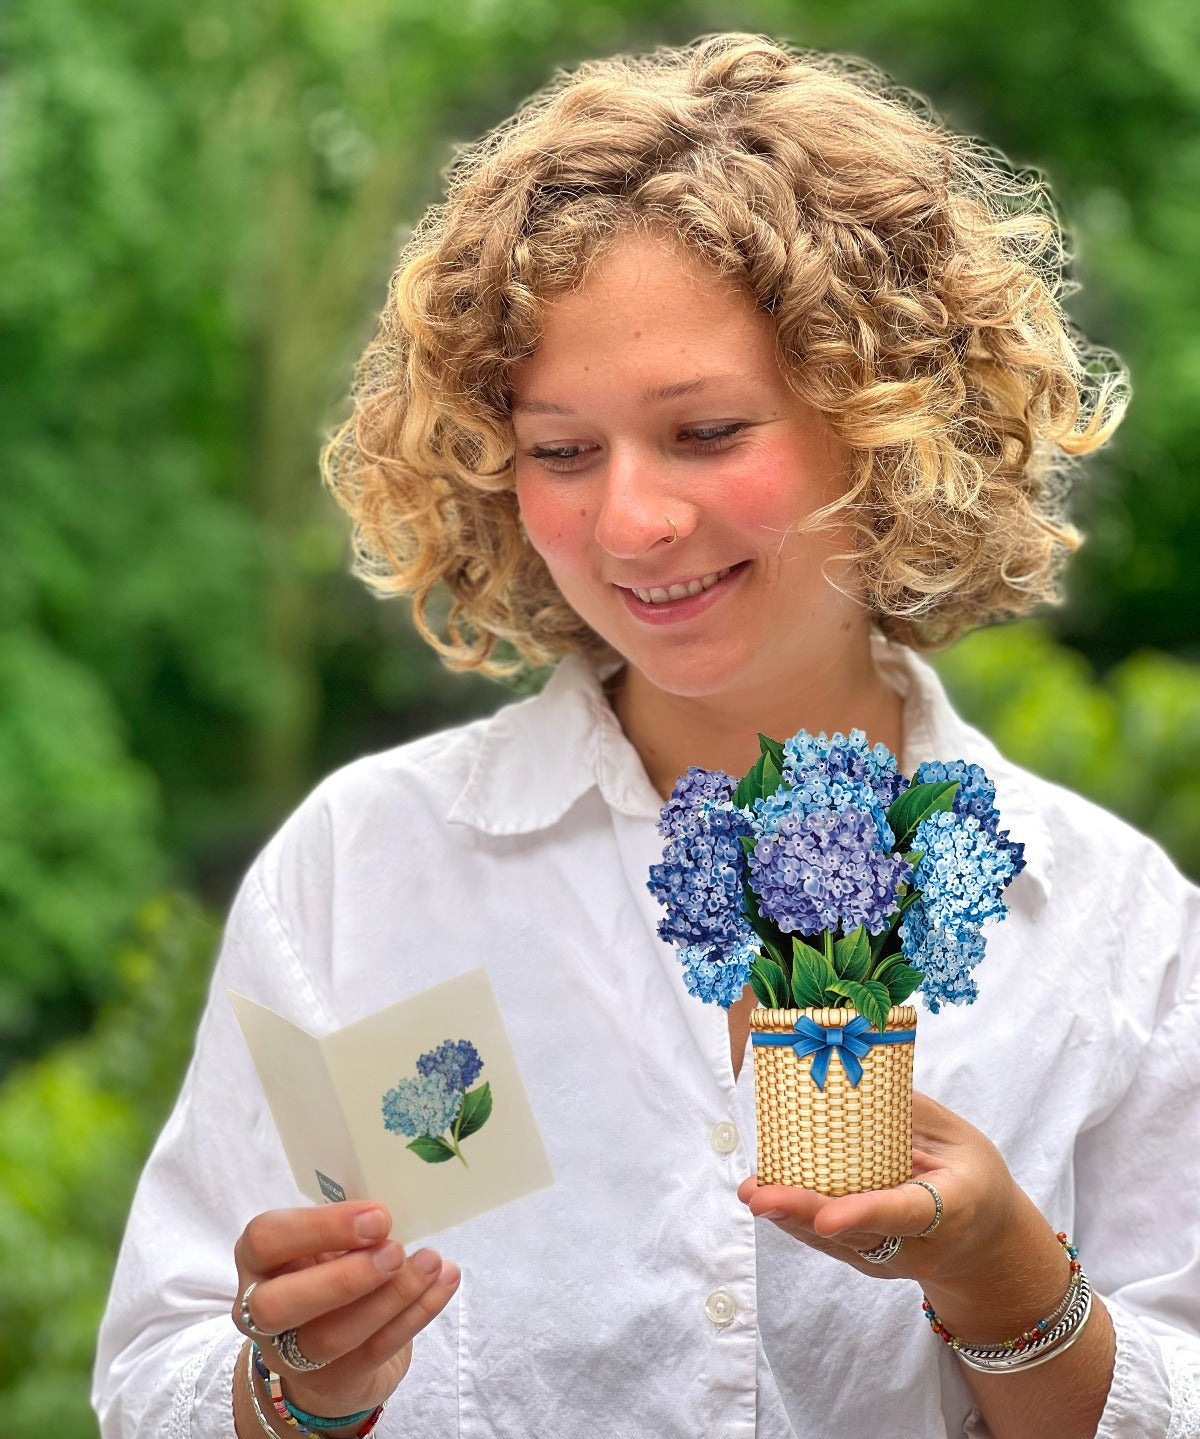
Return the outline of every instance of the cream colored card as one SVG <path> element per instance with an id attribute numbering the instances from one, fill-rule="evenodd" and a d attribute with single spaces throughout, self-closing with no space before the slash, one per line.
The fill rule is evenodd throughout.
<path id="1" fill-rule="evenodd" d="M 246 996 L 228 990 L 300 1192 L 319 1202 L 371 1198 L 386 1205 L 393 1219 L 392 1237 L 408 1245 L 554 1183 L 554 1178 L 486 969 L 479 967 L 318 1039 Z"/>

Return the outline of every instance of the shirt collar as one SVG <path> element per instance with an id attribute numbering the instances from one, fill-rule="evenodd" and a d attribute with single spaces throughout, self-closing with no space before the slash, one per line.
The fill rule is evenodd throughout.
<path id="1" fill-rule="evenodd" d="M 493 836 L 526 834 L 552 826 L 589 790 L 596 787 L 609 807 L 632 817 L 657 820 L 662 803 L 608 701 L 601 684 L 620 664 L 615 661 L 598 670 L 581 655 L 563 657 L 539 694 L 505 706 L 484 723 L 482 740 L 469 774 L 446 816 Z M 881 674 L 904 697 L 902 772 L 911 775 L 922 761 L 960 759 L 980 765 L 995 785 L 1002 827 L 1025 846 L 1025 870 L 1014 883 L 1037 888 L 1043 902 L 1049 898 L 1053 865 L 1052 841 L 1026 772 L 1008 760 L 983 733 L 963 721 L 954 710 L 936 671 L 912 649 L 872 632 L 872 653 Z"/>

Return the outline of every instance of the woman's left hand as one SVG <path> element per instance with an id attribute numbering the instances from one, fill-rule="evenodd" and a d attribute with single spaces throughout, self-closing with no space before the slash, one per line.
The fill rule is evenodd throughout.
<path id="1" fill-rule="evenodd" d="M 739 1185 L 738 1196 L 756 1217 L 774 1217 L 780 1228 L 811 1247 L 842 1260 L 863 1273 L 882 1279 L 911 1278 L 930 1288 L 946 1289 L 966 1284 L 997 1261 L 1023 1195 L 995 1144 L 969 1122 L 923 1093 L 913 1091 L 913 1177 L 930 1181 L 943 1199 L 943 1218 L 935 1231 L 924 1238 L 915 1237 L 933 1221 L 936 1204 L 927 1189 L 907 1181 L 893 1188 L 831 1198 L 804 1188 L 769 1184 L 760 1187 L 754 1174 Z M 859 1252 L 876 1248 L 889 1235 L 909 1236 L 891 1259 L 879 1265 L 860 1259 Z"/>

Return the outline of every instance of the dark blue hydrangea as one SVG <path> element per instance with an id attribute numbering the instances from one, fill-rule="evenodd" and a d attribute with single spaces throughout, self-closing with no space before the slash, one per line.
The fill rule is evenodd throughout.
<path id="1" fill-rule="evenodd" d="M 872 935 L 883 932 L 896 908 L 898 887 L 911 875 L 912 865 L 885 850 L 876 823 L 870 814 L 852 805 L 838 812 L 809 809 L 801 792 L 780 790 L 772 830 L 759 839 L 749 858 L 751 886 L 758 899 L 759 911 L 786 933 L 816 934 L 824 929 L 850 931 L 862 923 Z M 791 813 L 785 808 L 788 795 L 796 795 L 796 807 Z"/>
<path id="2" fill-rule="evenodd" d="M 666 839 L 691 838 L 700 832 L 701 817 L 713 807 L 728 807 L 739 782 L 722 770 L 707 770 L 698 766 L 691 766 L 686 773 L 677 780 L 670 797 L 662 807 L 657 827 L 660 834 Z"/>
<path id="3" fill-rule="evenodd" d="M 867 812 L 875 823 L 882 846 L 890 851 L 896 840 L 886 820 L 887 809 L 909 783 L 898 770 L 896 758 L 882 742 L 870 748 L 864 731 L 853 727 L 848 737 L 837 731 L 830 740 L 823 730 L 817 738 L 803 729 L 784 743 L 783 777 L 795 798 L 777 802 L 774 795 L 756 804 L 765 828 L 770 826 L 786 804 L 785 813 L 795 813 L 799 809 L 841 812 L 851 807 Z"/>
<path id="4" fill-rule="evenodd" d="M 740 950 L 753 935 L 742 908 L 746 868 L 745 854 L 738 837 L 753 833 L 748 817 L 729 803 L 715 800 L 719 790 L 707 790 L 696 784 L 689 793 L 700 797 L 692 809 L 677 808 L 659 828 L 670 836 L 663 850 L 663 862 L 650 866 L 647 888 L 667 910 L 658 927 L 659 937 L 681 948 L 708 946 L 723 952 Z M 677 784 L 674 799 L 685 781 Z"/>
<path id="5" fill-rule="evenodd" d="M 954 796 L 953 813 L 960 815 L 971 814 L 1011 858 L 1014 878 L 1025 868 L 1024 843 L 1010 840 L 1008 830 L 998 831 L 1000 816 L 995 806 L 995 786 L 979 765 L 959 759 L 951 761 L 926 761 L 919 766 L 913 778 L 913 783 L 959 781 L 959 787 Z"/>
<path id="6" fill-rule="evenodd" d="M 754 832 L 748 816 L 731 804 L 737 781 L 723 771 L 708 771 L 694 765 L 678 780 L 660 815 L 658 830 L 666 840 L 662 863 L 650 865 L 648 889 L 667 910 L 656 930 L 661 938 L 675 946 L 689 993 L 727 1008 L 740 996 L 748 979 L 750 961 L 758 953 L 758 941 L 742 908 L 747 858 L 738 837 Z"/>
<path id="7" fill-rule="evenodd" d="M 382 1104 L 384 1125 L 389 1131 L 415 1137 L 423 1135 L 436 1137 L 445 1132 L 452 1122 L 463 1099 L 462 1091 L 448 1089 L 440 1073 L 402 1079 L 384 1094 Z"/>
<path id="8" fill-rule="evenodd" d="M 476 1048 L 467 1040 L 455 1041 L 448 1039 L 435 1049 L 421 1055 L 416 1062 L 418 1073 L 423 1076 L 440 1073 L 448 1089 L 463 1091 L 468 1090 L 478 1077 L 483 1067 L 483 1062 Z"/>
<path id="9" fill-rule="evenodd" d="M 1012 852 L 973 813 L 933 813 L 917 827 L 912 847 L 923 852 L 912 881 L 921 897 L 907 910 L 898 931 L 903 953 L 909 964 L 925 973 L 919 989 L 934 1014 L 942 1003 L 973 1002 L 978 992 L 968 972 L 984 956 L 985 942 L 981 932 L 983 925 L 1004 915 L 1003 891 L 1016 872 Z"/>

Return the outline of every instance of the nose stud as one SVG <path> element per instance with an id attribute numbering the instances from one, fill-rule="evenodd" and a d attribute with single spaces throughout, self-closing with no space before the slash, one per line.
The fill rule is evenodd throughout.
<path id="1" fill-rule="evenodd" d="M 670 524 L 673 532 L 669 540 L 664 538 L 664 542 L 669 544 L 673 543 L 677 540 L 678 536 L 677 528 L 674 521 L 668 516 L 664 516 L 669 524 Z"/>

